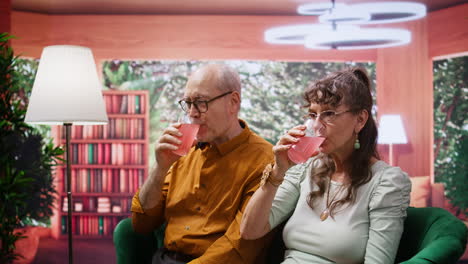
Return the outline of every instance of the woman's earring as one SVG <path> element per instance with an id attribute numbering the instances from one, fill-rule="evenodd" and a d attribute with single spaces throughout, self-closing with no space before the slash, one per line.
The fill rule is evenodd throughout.
<path id="1" fill-rule="evenodd" d="M 354 145 L 354 149 L 356 150 L 360 149 L 360 143 L 358 138 L 356 138 Z"/>

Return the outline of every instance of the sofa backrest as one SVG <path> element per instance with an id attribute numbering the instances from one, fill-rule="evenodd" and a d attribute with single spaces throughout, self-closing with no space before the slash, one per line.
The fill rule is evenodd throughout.
<path id="1" fill-rule="evenodd" d="M 413 176 L 415 177 L 410 177 L 410 178 L 412 185 L 412 189 L 410 195 L 410 206 L 415 207 L 426 207 L 430 205 L 431 190 L 430 177 L 428 176 Z"/>
<path id="2" fill-rule="evenodd" d="M 441 183 L 432 183 L 431 185 L 431 180 L 429 176 L 411 176 L 410 179 L 412 183 L 412 190 L 410 194 L 410 206 L 415 207 L 436 207 L 445 208 L 444 185 Z"/>

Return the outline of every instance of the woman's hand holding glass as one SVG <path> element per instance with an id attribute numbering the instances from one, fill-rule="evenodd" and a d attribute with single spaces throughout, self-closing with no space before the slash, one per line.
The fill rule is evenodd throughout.
<path id="1" fill-rule="evenodd" d="M 319 153 L 318 148 L 326 138 L 315 136 L 314 129 L 314 122 L 312 119 L 308 119 L 304 125 L 300 125 L 293 128 L 283 135 L 273 149 L 276 159 L 276 169 L 282 176 L 291 167 L 299 163 L 303 163 Z"/>
<path id="2" fill-rule="evenodd" d="M 284 176 L 285 172 L 291 167 L 295 165 L 295 163 L 289 159 L 288 154 L 288 150 L 292 148 L 292 146 L 298 142 L 300 138 L 305 135 L 306 126 L 300 125 L 289 130 L 282 136 L 280 138 L 276 145 L 272 148 L 275 155 L 275 162 L 276 162 L 274 170 L 276 170 L 278 177 L 281 175 Z"/>

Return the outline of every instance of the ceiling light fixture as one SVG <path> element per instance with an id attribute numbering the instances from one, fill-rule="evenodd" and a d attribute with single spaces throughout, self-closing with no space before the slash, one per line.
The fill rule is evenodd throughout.
<path id="1" fill-rule="evenodd" d="M 377 24 L 392 23 L 408 21 L 419 19 L 426 16 L 426 6 L 422 4 L 418 3 L 410 2 L 382 2 L 380 3 L 365 3 L 353 5 L 356 10 L 361 10 L 369 13 L 371 17 L 368 21 L 362 24 Z"/>
<path id="2" fill-rule="evenodd" d="M 319 15 L 319 24 L 306 24 L 275 27 L 265 31 L 265 41 L 274 44 L 301 44 L 312 49 L 338 49 L 342 50 L 355 49 L 366 49 L 391 47 L 408 44 L 411 40 L 411 32 L 403 29 L 390 29 L 381 28 L 377 29 L 367 28 L 361 28 L 355 25 L 402 22 L 421 18 L 426 15 L 426 8 L 423 4 L 410 2 L 394 2 L 366 3 L 350 5 L 338 4 L 333 0 L 329 3 L 306 4 L 299 6 L 297 10 L 299 14 L 308 15 Z"/>
<path id="3" fill-rule="evenodd" d="M 351 6 L 343 6 L 339 7 L 335 7 L 331 9 L 328 13 L 323 14 L 319 16 L 319 22 L 322 23 L 351 24 L 360 24 L 368 22 L 371 18 L 370 13 L 364 10 L 355 8 Z"/>
<path id="4" fill-rule="evenodd" d="M 305 4 L 301 5 L 297 8 L 297 12 L 302 15 L 322 15 L 330 11 L 333 7 L 337 8 L 345 6 L 345 4 L 337 3 L 336 2 L 334 7 L 332 2 L 328 2 L 326 3 L 319 3 Z"/>
<path id="5" fill-rule="evenodd" d="M 398 29 L 387 29 L 381 28 L 377 29 L 371 28 L 364 28 L 352 29 L 339 27 L 335 30 L 319 30 L 313 35 L 308 35 L 305 39 L 305 47 L 313 49 L 335 49 L 342 50 L 361 49 L 364 47 L 368 49 L 375 48 L 383 48 L 397 46 L 406 44 L 411 41 L 411 34 L 408 30 Z"/>
<path id="6" fill-rule="evenodd" d="M 333 26 L 324 24 L 302 24 L 300 25 L 282 26 L 273 28 L 265 31 L 265 41 L 269 43 L 276 44 L 300 44 L 304 45 L 306 37 L 316 32 L 329 32 L 333 30 Z M 339 28 L 346 28 L 349 30 L 355 30 L 359 29 L 358 27 L 349 25 L 344 25 Z"/>

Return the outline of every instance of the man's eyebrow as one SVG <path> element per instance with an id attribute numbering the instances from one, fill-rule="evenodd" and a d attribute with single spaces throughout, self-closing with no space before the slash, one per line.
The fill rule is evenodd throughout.
<path id="1" fill-rule="evenodd" d="M 201 99 L 206 99 L 204 100 L 208 99 L 208 96 L 202 95 L 198 95 L 196 96 L 191 98 L 189 97 L 185 97 L 182 99 L 187 100 L 193 100 L 193 101 Z"/>

